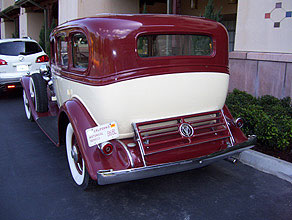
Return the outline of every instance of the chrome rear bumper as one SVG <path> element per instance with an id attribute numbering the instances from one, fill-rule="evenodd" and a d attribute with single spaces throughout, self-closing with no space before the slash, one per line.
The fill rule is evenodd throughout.
<path id="1" fill-rule="evenodd" d="M 116 171 L 108 170 L 110 171 L 101 171 L 97 173 L 97 181 L 99 185 L 104 185 L 141 179 L 158 176 L 190 170 L 196 168 L 202 167 L 219 160 L 227 158 L 237 153 L 239 153 L 245 150 L 253 147 L 256 143 L 256 136 L 250 136 L 247 141 L 226 149 L 216 152 L 215 153 L 198 158 L 188 160 L 169 163 L 150 166 L 129 169 Z"/>

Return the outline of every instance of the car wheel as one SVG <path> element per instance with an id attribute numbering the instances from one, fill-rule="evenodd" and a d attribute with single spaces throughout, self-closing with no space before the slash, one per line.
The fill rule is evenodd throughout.
<path id="1" fill-rule="evenodd" d="M 29 105 L 28 100 L 24 89 L 23 91 L 23 99 L 25 112 L 28 120 L 33 121 L 34 121 L 32 115 L 31 109 Z"/>
<path id="2" fill-rule="evenodd" d="M 77 186 L 83 189 L 83 190 L 87 189 L 91 182 L 92 181 L 87 171 L 85 164 L 85 162 L 80 151 L 79 145 L 72 126 L 71 123 L 69 123 L 66 130 L 66 146 L 67 158 L 72 177 Z"/>
<path id="3" fill-rule="evenodd" d="M 46 83 L 45 81 L 40 74 L 36 73 L 34 74 L 32 74 L 31 77 L 29 86 L 30 94 L 32 101 L 33 101 L 36 112 L 41 112 L 39 113 L 47 112 L 48 110 L 48 101 L 47 94 Z"/>

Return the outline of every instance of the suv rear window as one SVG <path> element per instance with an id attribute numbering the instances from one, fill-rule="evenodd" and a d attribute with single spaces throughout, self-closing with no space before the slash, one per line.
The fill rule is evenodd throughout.
<path id="1" fill-rule="evenodd" d="M 187 35 L 189 34 L 183 35 L 174 34 L 170 35 L 148 35 L 140 36 L 137 43 L 138 53 L 139 57 L 152 57 L 175 56 L 208 56 L 212 54 L 213 50 L 213 45 L 212 38 L 208 36 L 204 35 Z"/>
<path id="2" fill-rule="evenodd" d="M 28 55 L 37 53 L 42 51 L 42 50 L 38 44 L 34 42 L 15 41 L 11 42 L 0 43 L 0 54 L 3 55 L 17 56 L 20 55 Z"/>

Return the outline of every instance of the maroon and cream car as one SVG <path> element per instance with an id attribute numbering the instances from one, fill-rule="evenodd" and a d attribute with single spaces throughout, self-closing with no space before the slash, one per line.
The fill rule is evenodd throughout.
<path id="1" fill-rule="evenodd" d="M 92 180 L 102 185 L 145 178 L 178 172 L 204 166 L 219 159 L 223 159 L 253 146 L 256 140 L 254 136 L 247 138 L 240 129 L 243 123 L 241 119 L 234 120 L 224 103 L 227 95 L 229 79 L 228 58 L 228 38 L 226 30 L 221 24 L 206 19 L 187 16 L 163 15 L 102 15 L 70 21 L 59 26 L 50 35 L 51 50 L 50 71 L 43 67 L 39 73 L 22 77 L 24 105 L 27 118 L 35 121 L 54 143 L 58 146 L 66 145 L 68 162 L 73 179 L 78 186 L 86 188 Z"/>

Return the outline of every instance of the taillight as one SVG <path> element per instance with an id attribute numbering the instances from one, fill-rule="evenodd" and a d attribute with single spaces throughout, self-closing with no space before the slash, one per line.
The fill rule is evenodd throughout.
<path id="1" fill-rule="evenodd" d="M 7 88 L 10 89 L 16 88 L 16 86 L 14 85 L 8 85 Z"/>
<path id="2" fill-rule="evenodd" d="M 7 62 L 5 60 L 1 59 L 0 60 L 0 65 L 7 65 Z"/>
<path id="3" fill-rule="evenodd" d="M 43 55 L 41 56 L 36 59 L 36 63 L 48 62 L 49 61 L 49 57 L 47 55 Z"/>
<path id="4" fill-rule="evenodd" d="M 236 127 L 241 128 L 242 128 L 244 124 L 244 120 L 241 118 L 237 118 L 234 122 L 236 126 Z"/>
<path id="5" fill-rule="evenodd" d="M 109 142 L 105 142 L 101 144 L 99 144 L 99 148 L 104 155 L 108 155 L 112 154 L 113 150 L 113 145 Z"/>

